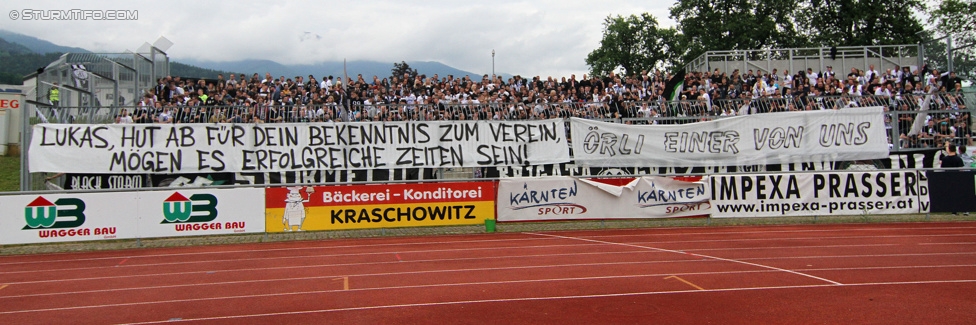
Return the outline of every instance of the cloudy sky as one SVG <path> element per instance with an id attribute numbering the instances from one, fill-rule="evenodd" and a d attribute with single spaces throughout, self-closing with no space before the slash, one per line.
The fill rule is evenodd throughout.
<path id="1" fill-rule="evenodd" d="M 587 54 L 599 46 L 603 19 L 609 15 L 627 15 L 648 12 L 657 17 L 662 26 L 671 26 L 675 23 L 666 16 L 674 0 L 614 1 L 439 1 L 284 1 L 280 0 L 219 2 L 170 0 L 146 2 L 132 1 L 90 1 L 68 4 L 64 1 L 3 1 L 2 11 L 91 9 L 102 10 L 137 10 L 139 19 L 127 21 L 66 21 L 13 19 L 14 13 L 2 19 L 1 28 L 47 40 L 60 45 L 79 47 L 98 52 L 119 52 L 136 49 L 145 42 L 152 43 L 162 35 L 175 44 L 167 51 L 172 60 L 188 58 L 211 61 L 251 59 L 268 59 L 284 64 L 303 64 L 323 61 L 370 60 L 386 62 L 413 61 L 439 61 L 448 65 L 475 73 L 490 73 L 492 68 L 491 51 L 495 50 L 494 64 L 496 73 L 562 76 L 585 73 L 588 69 L 584 61 Z"/>

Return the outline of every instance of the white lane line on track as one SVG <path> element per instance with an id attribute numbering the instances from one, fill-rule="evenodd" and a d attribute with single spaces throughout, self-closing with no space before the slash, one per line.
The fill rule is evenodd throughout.
<path id="1" fill-rule="evenodd" d="M 637 244 L 673 244 L 696 243 L 748 242 L 753 241 L 776 241 L 799 240 L 827 240 L 850 239 L 879 239 L 902 238 L 921 238 L 944 237 L 976 236 L 976 233 L 969 233 L 965 234 L 946 234 L 926 235 L 922 234 L 916 235 L 894 235 L 872 236 L 845 236 L 823 237 L 777 237 L 755 238 L 718 239 L 704 240 L 684 240 L 662 241 L 648 241 L 630 242 Z M 590 239 L 583 237 L 571 237 L 581 239 Z M 610 238 L 616 238 L 612 236 L 604 236 Z"/>
<path id="2" fill-rule="evenodd" d="M 304 259 L 372 255 L 382 256 L 394 253 L 402 253 L 406 254 L 414 253 L 468 251 L 468 249 L 445 249 L 443 250 L 407 251 L 366 253 L 356 254 L 328 254 L 293 256 L 265 257 L 255 258 L 204 260 L 157 263 L 144 263 L 140 264 L 130 263 L 123 265 L 118 264 L 95 266 L 49 269 L 35 269 L 19 271 L 0 271 L 0 275 L 8 274 L 20 274 L 24 273 L 37 274 L 43 272 L 53 272 L 86 271 L 104 269 L 129 268 L 129 269 L 151 267 L 198 264 L 206 264 L 222 262 L 248 262 L 282 260 L 297 260 Z M 803 246 L 753 247 L 725 248 L 683 249 L 683 251 L 723 251 L 746 250 L 793 249 L 828 248 L 897 246 L 902 244 L 874 244 L 872 245 L 825 245 Z M 584 255 L 606 253 L 631 253 L 644 252 L 648 250 L 640 250 L 636 251 L 581 253 L 559 254 L 547 254 L 542 256 L 556 256 L 578 254 Z M 574 244 L 558 245 L 526 246 L 518 248 L 542 248 L 576 246 L 587 246 Z M 499 256 L 486 256 L 482 258 L 506 258 L 535 257 L 540 255 L 503 255 Z M 600 246 L 604 244 L 593 243 L 592 246 Z M 436 258 L 425 261 L 441 261 Z M 445 261 L 453 259 L 442 259 Z"/>
<path id="3" fill-rule="evenodd" d="M 652 233 L 630 234 L 596 235 L 588 236 L 576 236 L 583 238 L 625 237 L 652 236 L 672 236 L 695 235 L 731 235 L 754 234 L 783 233 L 821 233 L 825 232 L 830 233 L 841 231 L 878 231 L 901 230 L 947 230 L 976 229 L 976 226 L 950 227 L 893 227 L 889 228 L 879 227 L 848 228 L 812 229 L 776 230 L 734 231 L 694 232 Z M 798 225 L 765 225 L 761 227 L 793 227 Z M 687 229 L 687 227 L 672 227 L 670 228 L 652 228 L 655 229 L 665 229 L 672 230 Z M 613 229 L 611 230 L 630 231 L 628 230 L 639 231 L 644 230 L 648 228 L 639 228 L 635 229 Z M 573 230 L 561 231 L 564 232 L 574 232 Z M 741 226 L 743 227 L 755 227 L 753 226 Z M 831 226 L 826 224 L 820 226 Z M 602 229 L 606 231 L 611 229 Z"/>
<path id="4" fill-rule="evenodd" d="M 475 268 L 467 269 L 433 270 L 422 271 L 343 274 L 347 276 L 363 277 L 376 276 L 393 276 L 413 274 L 423 274 L 461 272 L 477 272 L 549 268 L 575 267 L 614 266 L 624 265 L 695 262 L 706 262 L 710 260 L 663 260 L 657 261 L 608 262 L 598 263 L 578 263 L 537 265 L 510 267 Z M 0 296 L 0 300 L 13 298 L 106 292 L 187 287 L 249 283 L 333 278 L 339 275 L 287 278 L 253 279 L 245 280 L 174 285 L 91 290 L 8 296 Z M 810 258 L 815 259 L 842 258 L 893 257 L 948 255 L 969 255 L 976 254 L 976 252 L 966 252 L 962 253 L 931 253 L 878 255 L 880 254 L 856 255 L 845 255 L 803 256 L 745 258 L 740 260 L 766 260 Z M 860 270 L 947 267 L 971 267 L 976 265 L 964 265 L 882 266 L 873 266 L 838 268 L 822 268 L 802 269 L 797 271 L 817 271 Z M 26 284 L 39 282 L 15 282 L 12 284 Z M 542 257 L 546 255 L 538 255 L 535 257 Z M 50 281 L 38 281 L 42 282 L 52 282 Z M 458 259 L 450 259 L 454 261 Z"/>
<path id="5" fill-rule="evenodd" d="M 844 244 L 842 245 L 820 245 L 786 246 L 768 246 L 746 247 L 730 247 L 708 248 L 684 248 L 680 251 L 731 251 L 754 250 L 788 249 L 800 249 L 823 248 L 838 248 L 861 247 L 881 247 L 902 246 L 905 244 L 876 244 L 854 245 Z M 638 242 L 630 244 L 644 244 L 639 242 Z"/>
<path id="6" fill-rule="evenodd" d="M 372 255 L 382 256 L 396 254 L 427 253 L 464 252 L 486 250 L 491 250 L 497 252 L 504 249 L 520 249 L 529 248 L 533 249 L 548 248 L 555 248 L 575 246 L 571 244 L 559 244 L 557 245 L 546 245 L 511 247 L 460 248 L 448 249 L 424 250 L 407 251 L 401 250 L 377 252 L 351 253 L 327 254 L 314 255 L 286 256 L 232 259 L 225 259 L 213 260 L 215 259 L 176 262 L 136 264 L 132 261 L 126 265 L 122 266 L 115 264 L 99 266 L 71 268 L 51 269 L 34 269 L 22 271 L 8 271 L 0 272 L 0 274 L 34 273 L 43 272 L 58 272 L 109 268 L 124 267 L 136 267 L 178 265 L 220 262 L 264 261 L 292 259 L 339 257 L 354 257 Z M 592 244 L 592 246 L 601 246 L 598 244 Z"/>
<path id="7" fill-rule="evenodd" d="M 406 243 L 393 243 L 358 245 L 320 246 L 305 246 L 281 248 L 248 249 L 174 253 L 151 254 L 141 255 L 116 255 L 100 257 L 94 257 L 71 259 L 56 259 L 50 260 L 28 261 L 1 262 L 0 266 L 5 265 L 48 263 L 56 263 L 80 261 L 111 260 L 125 258 L 134 258 L 178 257 L 187 256 L 267 252 L 275 252 L 299 250 L 345 249 L 356 248 L 368 248 L 390 246 L 397 248 L 413 245 L 432 245 L 441 246 L 477 243 L 549 240 L 548 238 L 520 238 L 460 241 L 441 241 Z M 44 254 L 37 257 L 69 256 L 78 255 L 79 251 L 70 253 Z M 24 255 L 0 256 L 0 261 L 4 259 L 11 259 L 24 258 Z M 241 246 L 262 244 L 266 245 L 278 243 L 245 243 L 241 244 L 232 244 Z M 197 246 L 196 248 L 205 249 L 209 246 Z M 172 249 L 172 247 L 165 247 L 157 250 Z M 303 242 L 296 242 L 298 246 Z"/>
<path id="8" fill-rule="evenodd" d="M 244 280 L 150 286 L 89 290 L 50 292 L 46 293 L 0 296 L 0 300 L 34 297 L 60 296 L 67 295 L 146 290 L 153 290 L 224 285 L 251 284 L 266 282 L 290 281 L 303 281 L 341 278 L 340 275 L 323 275 L 321 276 L 257 279 Z M 471 269 L 442 270 L 403 272 L 348 274 L 342 276 L 361 278 L 376 276 L 397 276 L 411 274 L 448 273 L 450 272 L 476 272 L 557 267 L 584 267 L 613 266 L 643 264 L 692 262 L 702 263 L 707 262 L 716 262 L 713 260 L 672 260 L 666 261 L 587 263 L 548 265 L 516 267 L 506 267 Z M 976 267 L 976 264 L 945 264 L 943 265 L 908 265 L 814 268 L 805 268 L 796 270 L 805 272 L 820 271 L 854 271 L 877 270 L 914 269 L 947 268 Z M 636 278 L 654 276 L 677 275 L 681 276 L 690 275 L 714 275 L 756 273 L 772 273 L 781 271 L 768 269 L 766 270 L 715 271 L 696 272 L 647 274 L 572 278 L 574 280 L 598 280 L 618 278 Z M 548 281 L 560 281 L 560 278 L 517 281 L 518 283 Z M 466 283 L 471 285 L 486 284 L 498 284 L 511 283 L 511 281 L 502 281 L 498 282 L 488 282 Z M 401 288 L 403 287 L 379 287 L 375 288 L 361 288 L 356 290 L 380 290 Z"/>
<path id="9" fill-rule="evenodd" d="M 242 295 L 214 297 L 177 299 L 92 305 L 44 308 L 25 310 L 3 311 L 0 314 L 10 314 L 34 312 L 46 312 L 92 308 L 105 308 L 170 303 L 174 303 L 221 300 L 228 299 L 242 299 L 275 297 L 314 294 L 345 292 L 381 291 L 388 290 L 468 286 L 485 285 L 492 285 L 571 281 L 637 278 L 671 275 L 702 275 L 762 273 L 777 272 L 772 270 L 751 270 L 745 271 L 699 272 L 626 275 L 597 276 L 591 277 L 556 278 L 521 280 L 489 281 L 477 282 L 449 283 L 379 287 L 367 288 L 355 288 L 348 290 L 321 290 Z"/>
<path id="10" fill-rule="evenodd" d="M 767 269 L 759 270 L 698 272 L 621 275 L 563 278 L 493 281 L 396 286 L 365 288 L 352 288 L 348 290 L 321 290 L 242 295 L 200 298 L 192 298 L 120 303 L 63 307 L 44 308 L 25 310 L 1 311 L 0 315 L 9 314 L 44 312 L 98 308 L 105 308 L 189 302 L 212 301 L 235 299 L 248 299 L 332 293 L 341 293 L 406 289 L 493 285 L 575 281 L 595 281 L 617 279 L 655 277 L 671 275 L 687 276 L 692 275 L 718 275 L 764 273 L 781 273 L 777 270 Z M 757 288 L 794 288 L 858 286 L 868 284 L 952 283 L 963 283 L 976 282 L 976 279 L 964 279 L 962 280 L 944 280 L 893 282 L 851 283 L 835 285 L 831 284 L 761 287 Z M 697 292 L 747 290 L 753 288 L 728 288 L 719 289 L 693 290 Z M 692 292 L 693 291 L 667 291 L 642 292 L 648 294 L 658 294 Z M 860 268 L 836 268 L 826 270 L 842 270 L 847 271 L 856 270 Z M 952 267 L 976 267 L 976 265 L 962 265 Z M 601 297 L 606 295 L 596 293 L 595 297 Z M 889 269 L 887 268 L 863 268 L 867 269 Z M 619 294 L 608 294 L 612 296 Z"/>
<path id="11" fill-rule="evenodd" d="M 976 255 L 976 252 L 945 252 L 933 253 L 927 252 L 925 253 L 910 253 L 888 254 L 869 254 L 847 255 L 819 255 L 797 256 L 764 257 L 740 258 L 740 260 L 778 260 L 801 259 L 823 259 L 856 258 L 888 257 L 895 258 L 899 258 L 911 256 L 919 256 L 923 257 L 957 255 Z"/>
<path id="12" fill-rule="evenodd" d="M 944 268 L 976 267 L 976 264 L 949 264 L 945 265 L 918 265 L 896 266 L 879 266 L 857 267 L 844 267 L 822 268 L 809 268 L 797 269 L 800 271 L 846 271 L 869 270 L 881 270 L 904 269 L 921 269 Z"/>
<path id="13" fill-rule="evenodd" d="M 683 260 L 668 260 L 646 261 L 618 262 L 583 263 L 555 264 L 532 265 L 522 266 L 475 268 L 459 269 L 448 269 L 400 272 L 366 273 L 361 274 L 351 273 L 345 273 L 340 276 L 365 276 L 419 274 L 435 273 L 479 271 L 492 271 L 526 269 L 559 267 L 601 265 L 647 264 L 660 263 L 699 262 L 706 262 L 702 260 L 687 259 Z M 204 271 L 178 272 L 136 275 L 127 275 L 96 277 L 71 279 L 60 279 L 14 282 L 6 282 L 10 284 L 24 284 L 55 283 L 75 281 L 84 281 L 126 278 L 156 277 L 175 276 L 183 276 L 195 274 L 208 274 L 216 271 Z M 216 272 L 242 272 L 271 271 L 302 268 L 330 267 L 339 266 L 358 266 L 363 265 L 358 263 L 345 265 L 325 264 L 312 265 L 289 267 L 270 267 L 232 270 L 222 270 Z M 389 264 L 395 265 L 404 263 L 406 262 L 392 262 L 368 263 L 372 265 Z M 436 262 L 455 261 L 458 259 L 450 260 L 436 260 Z M 484 258 L 470 258 L 475 260 Z"/>
<path id="14" fill-rule="evenodd" d="M 709 261 L 695 260 L 671 260 L 667 261 L 656 261 L 589 263 L 550 265 L 507 267 L 481 268 L 400 272 L 352 274 L 342 276 L 361 278 L 376 276 L 396 276 L 414 274 L 422 274 L 481 271 L 498 271 L 527 269 L 550 268 L 611 266 L 644 264 L 693 262 L 700 263 Z M 335 278 L 340 275 L 328 275 L 326 276 L 277 278 L 254 280 L 231 281 L 208 283 L 152 286 L 125 288 L 78 291 L 72 292 L 59 292 L 10 296 L 0 296 L 0 300 L 10 298 L 20 298 L 38 296 L 46 296 L 72 294 L 86 294 L 90 293 L 153 289 L 158 289 L 199 286 L 250 283 L 283 281 L 309 280 Z M 517 280 L 518 283 L 524 282 L 547 281 L 560 279 L 538 279 L 534 280 Z M 681 275 L 707 274 L 700 272 L 693 273 L 673 273 Z M 378 290 L 383 288 L 361 288 L 360 290 Z M 493 284 L 508 283 L 509 282 L 484 282 Z M 606 279 L 605 275 L 595 279 Z M 721 271 L 732 273 L 739 271 Z M 610 276 L 615 277 L 630 277 L 628 276 Z M 650 276 L 644 274 L 634 276 Z M 587 278 L 572 278 L 575 279 L 591 279 Z M 741 271 L 749 273 L 756 271 Z M 483 284 L 481 282 L 468 284 Z M 452 284 L 437 284 L 441 285 L 454 285 Z M 387 287 L 391 288 L 402 288 L 400 287 Z"/>
<path id="15" fill-rule="evenodd" d="M 618 245 L 641 248 L 678 254 L 686 254 L 706 258 L 736 263 L 749 265 L 757 267 L 776 270 L 814 279 L 830 283 L 834 285 L 842 285 L 841 283 L 824 278 L 800 272 L 775 267 L 766 265 L 742 261 L 740 260 L 730 259 L 695 253 L 689 253 L 681 251 L 645 246 L 605 241 L 591 239 L 562 236 L 549 234 L 531 233 L 526 233 L 542 236 L 554 237 L 579 241 L 594 242 L 602 243 L 610 245 Z"/>
<path id="16" fill-rule="evenodd" d="M 79 281 L 155 276 L 181 275 L 196 274 L 212 272 L 262 271 L 267 270 L 325 267 L 360 266 L 408 263 L 421 263 L 474 260 L 525 258 L 568 256 L 603 255 L 608 254 L 629 254 L 654 253 L 654 251 L 643 249 L 634 251 L 545 254 L 497 256 L 487 256 L 464 258 L 432 259 L 391 261 L 351 263 L 336 263 L 264 268 L 255 268 L 224 270 L 216 270 L 212 269 L 183 272 L 143 274 L 65 279 L 60 279 L 16 282 L 20 284 L 35 283 Z M 962 252 L 932 253 L 927 253 L 836 255 L 798 256 L 797 255 L 777 257 L 739 258 L 744 261 L 753 260 L 806 259 L 873 257 L 929 256 L 938 255 L 955 255 L 976 254 L 976 252 Z M 714 249 L 689 249 L 681 251 L 717 251 L 751 249 L 800 249 L 823 248 L 867 247 L 876 246 L 897 246 L 897 244 L 881 244 L 877 245 L 834 245 L 796 246 Z M 148 266 L 153 267 L 194 263 L 205 263 L 209 261 L 197 261 L 193 262 L 163 263 L 121 266 L 128 268 L 144 267 Z M 98 269 L 116 269 L 116 266 L 101 266 L 103 267 L 76 268 L 49 270 L 43 270 L 61 272 Z M 0 272 L 0 274 L 22 273 L 27 271 L 18 271 L 16 272 Z M 232 261 L 251 261 L 249 259 Z M 29 273 L 36 273 L 42 271 L 37 270 Z M 560 246 L 574 246 L 572 245 L 556 245 Z"/>
<path id="17" fill-rule="evenodd" d="M 26 256 L 20 255 L 0 256 L 0 266 L 5 265 L 70 262 L 128 258 L 133 259 L 144 258 L 226 254 L 287 251 L 299 250 L 365 248 L 389 246 L 400 247 L 407 245 L 445 245 L 492 242 L 510 242 L 540 240 L 548 240 L 541 237 L 531 237 L 529 238 L 516 238 L 473 240 L 445 241 L 405 243 L 389 243 L 329 246 L 310 246 L 275 248 L 213 251 L 135 255 L 124 255 L 70 259 L 58 259 L 52 260 L 3 262 L 3 260 L 16 259 L 22 259 Z M 751 234 L 790 233 L 810 233 L 835 232 L 839 229 L 797 229 L 793 230 L 777 230 L 696 232 L 688 233 L 655 233 L 616 235 L 579 236 L 585 238 L 641 236 L 673 236 L 706 235 Z M 845 228 L 844 231 L 872 231 L 895 230 L 922 230 L 967 229 L 976 227 L 928 227 L 912 225 L 911 227 L 901 227 L 893 228 L 877 227 Z M 682 227 L 670 227 L 668 228 L 648 228 L 636 229 L 633 231 L 649 231 L 687 229 Z M 77 255 L 77 252 L 67 253 L 46 254 L 38 257 L 45 258 L 55 256 L 66 256 Z M 607 230 L 580 230 L 577 232 L 598 232 Z M 261 243 L 246 243 L 241 245 L 252 245 Z M 813 237 L 807 239 L 816 239 L 822 237 Z M 777 227 L 780 225 L 771 225 L 770 227 Z M 783 225 L 794 227 L 797 225 Z"/>
<path id="18" fill-rule="evenodd" d="M 793 238 L 789 237 L 738 239 L 698 240 L 674 241 L 656 241 L 634 242 L 628 243 L 633 245 L 662 244 L 712 243 L 739 242 L 762 241 L 804 240 L 821 239 L 864 239 L 887 238 L 926 237 L 944 237 L 967 236 L 976 236 L 976 234 L 947 234 L 943 235 L 904 235 L 882 236 L 851 236 L 829 237 L 809 237 Z M 533 248 L 540 247 L 558 247 L 566 245 L 541 245 L 537 246 L 478 248 L 405 251 L 397 249 L 396 253 L 431 252 L 446 252 L 489 249 L 493 250 L 504 249 L 517 249 L 525 247 Z M 380 252 L 314 255 L 318 257 L 333 256 L 348 256 L 392 254 L 394 251 Z M 136 259 L 146 257 L 177 256 L 178 254 L 171 255 L 139 256 L 125 257 L 121 256 L 109 258 L 98 258 L 93 260 L 117 259 L 122 258 Z M 211 260 L 176 262 L 169 264 L 156 264 L 159 265 L 174 265 L 184 263 L 205 263 L 215 261 Z M 12 271 L 0 272 L 0 274 L 5 274 L 29 272 L 33 273 L 38 272 L 42 272 L 46 270 L 33 269 L 29 271 Z M 86 261 L 83 259 L 76 260 L 53 260 L 49 262 L 67 262 Z M 75 269 L 53 269 L 49 271 L 85 270 L 90 268 L 77 268 Z M 291 258 L 302 258 L 300 257 L 269 257 L 266 259 Z M 0 263 L 0 267 L 5 265 L 22 264 L 28 263 L 10 263 L 8 264 Z M 147 265 L 133 262 L 128 265 L 132 266 Z M 247 259 L 227 259 L 231 261 L 249 260 Z M 240 251 L 240 253 L 248 253 L 252 251 Z"/>
<path id="19" fill-rule="evenodd" d="M 875 286 L 960 283 L 976 283 L 976 279 L 966 280 L 915 281 L 860 283 L 837 285 L 824 284 L 814 285 L 776 286 L 741 288 L 735 288 L 696 290 L 635 292 L 585 295 L 533 297 L 470 300 L 405 304 L 382 305 L 341 308 L 254 314 L 248 314 L 168 320 L 137 322 L 129 324 L 152 324 L 195 321 L 206 321 L 273 316 L 319 313 L 384 309 L 395 308 L 422 307 L 482 303 L 503 302 L 532 301 L 596 298 L 656 295 L 683 294 L 696 294 L 720 292 L 730 292 L 772 290 L 829 288 L 848 287 Z M 116 307 L 116 305 L 103 305 L 96 306 L 57 308 L 33 311 L 4 312 L 0 314 L 32 312 L 46 312 L 62 310 L 73 310 L 87 308 Z M 343 291 L 321 291 L 315 292 L 297 293 L 300 294 L 311 294 L 337 292 Z M 143 303 L 130 303 L 121 305 L 139 305 L 160 303 L 162 302 L 147 302 Z M 213 299 L 189 299 L 174 302 L 188 302 L 202 300 L 215 300 Z M 251 298 L 255 296 L 239 296 L 234 298 Z M 760 270 L 759 272 L 772 272 L 767 270 Z M 227 299 L 231 297 L 225 297 L 217 299 Z"/>

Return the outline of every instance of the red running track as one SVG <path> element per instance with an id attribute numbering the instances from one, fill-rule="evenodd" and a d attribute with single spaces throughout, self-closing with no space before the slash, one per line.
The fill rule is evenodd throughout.
<path id="1" fill-rule="evenodd" d="M 817 225 L 638 229 L 311 241 L 0 257 L 0 324 L 216 323 L 221 324 L 483 324 L 632 324 L 636 323 L 695 324 L 971 324 L 976 314 L 976 222 L 952 223 Z"/>

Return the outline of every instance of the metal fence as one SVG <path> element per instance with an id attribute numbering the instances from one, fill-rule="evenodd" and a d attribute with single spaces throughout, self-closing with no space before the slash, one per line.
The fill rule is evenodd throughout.
<path id="1" fill-rule="evenodd" d="M 169 75 L 169 59 L 165 52 L 173 43 L 161 36 L 153 45 L 147 43 L 135 52 L 128 51 L 124 53 L 66 53 L 43 68 L 25 78 L 24 84 L 32 89 L 27 95 L 28 99 L 41 103 L 49 103 L 51 99 L 51 89 L 57 87 L 60 92 L 55 106 L 78 107 L 116 106 L 132 105 L 143 94 L 143 90 L 152 88 L 160 77 Z"/>
<path id="2" fill-rule="evenodd" d="M 753 70 L 759 70 L 767 72 L 777 69 L 781 71 L 788 70 L 792 72 L 805 71 L 809 68 L 816 72 L 825 71 L 827 66 L 833 67 L 834 71 L 845 73 L 852 68 L 866 70 L 873 64 L 879 72 L 894 67 L 922 66 L 921 45 L 883 45 L 877 46 L 821 47 L 753 50 L 708 51 L 686 65 L 688 71 L 708 72 L 717 69 L 724 71 L 732 71 L 738 69 L 742 71 Z"/>

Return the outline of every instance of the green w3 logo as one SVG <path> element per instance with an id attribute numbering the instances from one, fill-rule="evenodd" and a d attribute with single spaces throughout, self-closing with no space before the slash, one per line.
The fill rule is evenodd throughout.
<path id="1" fill-rule="evenodd" d="M 68 228 L 74 228 L 82 225 L 85 221 L 84 211 L 86 206 L 83 200 L 75 198 L 61 198 L 52 203 L 43 197 L 40 196 L 25 207 L 25 217 L 26 225 L 22 230 L 43 228 L 45 229 Z M 73 209 L 58 209 L 70 205 Z"/>
<path id="2" fill-rule="evenodd" d="M 218 213 L 216 208 L 218 202 L 216 197 L 211 194 L 194 194 L 188 199 L 180 193 L 176 192 L 164 201 L 162 206 L 164 218 L 161 224 L 191 222 L 210 222 L 217 218 Z M 206 212 L 202 215 L 200 212 Z"/>

